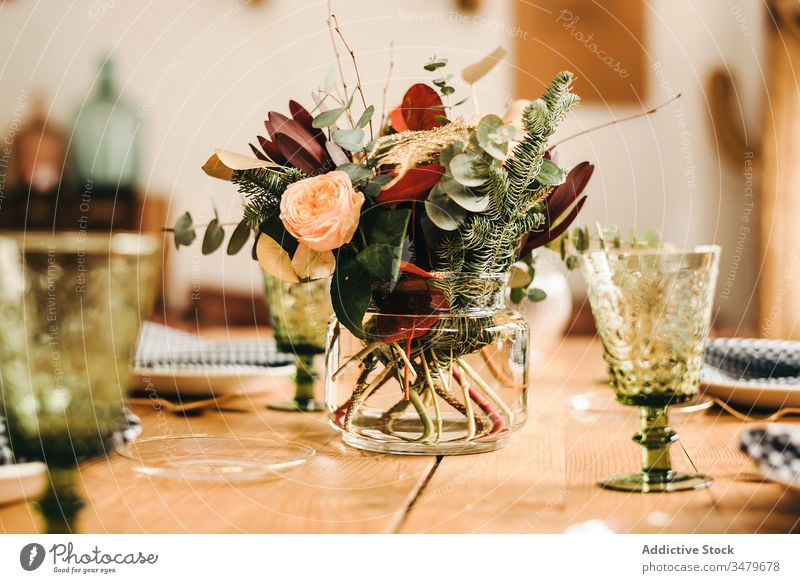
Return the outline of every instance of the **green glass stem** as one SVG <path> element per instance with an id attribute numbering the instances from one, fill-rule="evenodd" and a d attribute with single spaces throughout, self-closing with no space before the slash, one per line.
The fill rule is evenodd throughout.
<path id="1" fill-rule="evenodd" d="M 295 377 L 295 390 L 294 399 L 298 404 L 302 405 L 314 400 L 314 392 L 315 386 L 318 376 L 314 368 L 313 355 L 305 354 L 296 354 L 295 359 L 296 370 Z"/>
<path id="2" fill-rule="evenodd" d="M 654 483 L 666 482 L 670 480 L 673 474 L 669 452 L 670 445 L 678 439 L 678 435 L 668 425 L 667 407 L 652 407 L 644 406 L 640 408 L 641 430 L 632 439 L 642 447 L 642 472 L 647 482 Z"/>
<path id="3" fill-rule="evenodd" d="M 84 507 L 84 503 L 75 488 L 77 469 L 73 467 L 48 467 L 49 482 L 48 487 L 42 498 L 34 504 L 45 521 L 46 534 L 70 534 L 75 533 L 74 524 L 78 512 Z"/>

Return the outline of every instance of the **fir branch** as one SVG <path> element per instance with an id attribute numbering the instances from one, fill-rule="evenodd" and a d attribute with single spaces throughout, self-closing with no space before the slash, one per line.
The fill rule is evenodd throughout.
<path id="1" fill-rule="evenodd" d="M 306 177 L 304 173 L 298 170 L 289 168 L 282 170 L 276 170 L 268 168 L 257 168 L 248 170 L 235 172 L 231 182 L 237 185 L 239 193 L 243 194 L 246 200 L 244 207 L 244 218 L 251 229 L 258 229 L 259 225 L 272 216 L 278 210 L 281 198 L 288 185 Z"/>

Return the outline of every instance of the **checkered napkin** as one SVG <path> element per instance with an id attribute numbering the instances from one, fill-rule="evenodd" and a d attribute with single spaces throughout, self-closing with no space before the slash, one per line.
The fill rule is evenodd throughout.
<path id="1" fill-rule="evenodd" d="M 711 372 L 731 380 L 778 384 L 800 384 L 800 342 L 796 341 L 734 338 L 717 338 L 709 340 L 706 348 L 705 361 L 707 368 L 711 367 Z"/>
<path id="2" fill-rule="evenodd" d="M 753 429 L 744 433 L 741 438 L 741 449 L 757 463 L 762 473 L 771 475 L 783 482 L 795 483 L 800 487 L 800 426 L 785 424 L 772 424 L 764 428 Z"/>
<path id="3" fill-rule="evenodd" d="M 289 365 L 294 361 L 293 355 L 279 352 L 274 341 L 270 339 L 240 340 L 232 341 L 211 341 L 193 334 L 148 321 L 143 327 L 135 359 L 135 369 L 168 369 L 175 372 L 195 371 L 208 372 L 212 369 L 222 371 L 233 369 L 249 368 L 260 369 Z"/>
<path id="4" fill-rule="evenodd" d="M 114 436 L 114 441 L 126 443 L 135 439 L 142 433 L 142 426 L 141 419 L 134 413 L 126 409 L 125 412 L 125 421 L 122 427 Z M 0 465 L 4 465 L 14 463 L 14 456 L 8 444 L 4 419 L 0 416 Z"/>

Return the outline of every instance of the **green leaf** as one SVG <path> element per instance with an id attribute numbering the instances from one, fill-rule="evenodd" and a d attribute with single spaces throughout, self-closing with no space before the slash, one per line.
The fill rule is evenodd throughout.
<path id="1" fill-rule="evenodd" d="M 260 231 L 270 237 L 275 241 L 279 243 L 284 250 L 292 257 L 297 249 L 298 243 L 296 239 L 287 231 L 278 215 L 274 215 L 260 225 Z"/>
<path id="2" fill-rule="evenodd" d="M 375 110 L 374 106 L 370 105 L 362 114 L 356 123 L 356 127 L 360 129 L 366 127 L 369 123 L 373 115 Z"/>
<path id="3" fill-rule="evenodd" d="M 481 196 L 473 193 L 467 188 L 448 176 L 444 176 L 440 183 L 443 190 L 450 199 L 466 210 L 477 213 L 485 211 L 489 207 L 490 200 L 488 195 Z"/>
<path id="4" fill-rule="evenodd" d="M 453 94 L 455 91 L 454 87 L 448 86 L 444 86 L 440 88 L 440 93 L 445 96 Z"/>
<path id="5" fill-rule="evenodd" d="M 454 76 L 451 74 L 446 74 L 441 77 L 436 79 L 431 82 L 438 87 L 443 88 L 448 85 L 449 80 Z"/>
<path id="6" fill-rule="evenodd" d="M 218 219 L 214 218 L 209 223 L 205 232 L 202 244 L 202 254 L 207 255 L 218 249 L 223 243 L 225 235 L 224 230 L 220 224 Z"/>
<path id="7" fill-rule="evenodd" d="M 367 240 L 371 245 L 383 243 L 394 247 L 402 245 L 411 216 L 411 209 L 389 209 L 375 208 L 364 214 L 365 233 Z"/>
<path id="8" fill-rule="evenodd" d="M 362 250 L 356 257 L 359 264 L 369 273 L 373 276 L 387 282 L 395 282 L 399 276 L 400 263 L 402 256 L 402 244 L 394 246 L 383 243 L 375 243 Z"/>
<path id="9" fill-rule="evenodd" d="M 481 186 L 486 180 L 477 174 L 474 169 L 474 164 L 477 159 L 474 155 L 466 153 L 462 153 L 451 158 L 449 166 L 450 172 L 454 179 L 464 186 L 473 187 Z"/>
<path id="10" fill-rule="evenodd" d="M 523 288 L 510 288 L 510 297 L 511 301 L 515 304 L 519 304 L 525 296 L 525 292 Z"/>
<path id="11" fill-rule="evenodd" d="M 428 63 L 424 65 L 424 69 L 431 72 L 435 71 L 440 68 L 445 67 L 449 59 L 443 58 L 438 58 L 434 55 Z"/>
<path id="12" fill-rule="evenodd" d="M 441 229 L 447 231 L 451 231 L 455 230 L 463 223 L 467 216 L 468 211 L 449 198 L 442 188 L 440 183 L 435 184 L 424 203 L 425 210 L 432 223 Z"/>
<path id="13" fill-rule="evenodd" d="M 566 266 L 569 270 L 573 270 L 577 268 L 578 266 L 578 257 L 575 255 L 571 255 L 567 257 L 565 262 Z"/>
<path id="14" fill-rule="evenodd" d="M 440 151 L 439 158 L 439 162 L 443 167 L 449 168 L 451 162 L 454 157 L 464 152 L 464 145 L 460 142 L 454 142 Z"/>
<path id="15" fill-rule="evenodd" d="M 536 178 L 539 183 L 543 185 L 557 186 L 565 182 L 566 178 L 566 172 L 560 167 L 548 159 L 543 159 L 541 168 Z"/>
<path id="16" fill-rule="evenodd" d="M 349 176 L 352 183 L 355 184 L 373 177 L 373 173 L 371 169 L 363 165 L 351 163 L 347 163 L 341 165 L 336 168 L 339 171 L 345 172 Z"/>
<path id="17" fill-rule="evenodd" d="M 250 235 L 250 229 L 247 220 L 242 220 L 237 226 L 233 232 L 227 246 L 226 253 L 229 255 L 235 255 L 242 249 L 248 240 Z"/>
<path id="18" fill-rule="evenodd" d="M 331 137 L 334 142 L 343 148 L 350 151 L 360 151 L 364 149 L 363 143 L 364 135 L 364 130 L 355 128 L 357 129 L 344 129 L 336 130 L 333 132 Z"/>
<path id="19" fill-rule="evenodd" d="M 370 302 L 372 284 L 370 276 L 353 256 L 342 252 L 338 256 L 336 268 L 331 284 L 331 296 L 334 312 L 339 322 L 357 337 L 364 338 L 363 319 Z"/>
<path id="20" fill-rule="evenodd" d="M 344 112 L 344 108 L 335 108 L 318 114 L 312 121 L 312 127 L 319 129 L 326 128 L 334 124 Z"/>
<path id="21" fill-rule="evenodd" d="M 537 302 L 542 301 L 548 297 L 545 291 L 539 288 L 530 288 L 527 293 L 528 299 L 533 302 Z"/>
<path id="22" fill-rule="evenodd" d="M 196 233 L 193 225 L 193 221 L 190 213 L 186 212 L 176 221 L 174 228 L 174 238 L 176 249 L 182 246 L 190 246 L 196 238 Z"/>
<path id="23" fill-rule="evenodd" d="M 481 118 L 476 129 L 476 135 L 479 145 L 482 147 L 492 142 L 490 135 L 498 129 L 503 126 L 503 120 L 496 115 L 490 114 Z"/>

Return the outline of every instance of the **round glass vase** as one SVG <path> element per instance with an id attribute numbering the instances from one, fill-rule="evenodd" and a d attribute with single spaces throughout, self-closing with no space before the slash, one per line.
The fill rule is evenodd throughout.
<path id="1" fill-rule="evenodd" d="M 352 447 L 381 453 L 423 455 L 469 454 L 496 450 L 507 444 L 510 434 L 523 426 L 527 416 L 529 330 L 525 319 L 504 304 L 507 275 L 435 273 L 431 278 L 403 275 L 392 290 L 377 290 L 363 323 L 363 333 L 355 334 L 335 319 L 328 328 L 326 399 L 332 425 L 342 432 L 343 440 Z"/>

